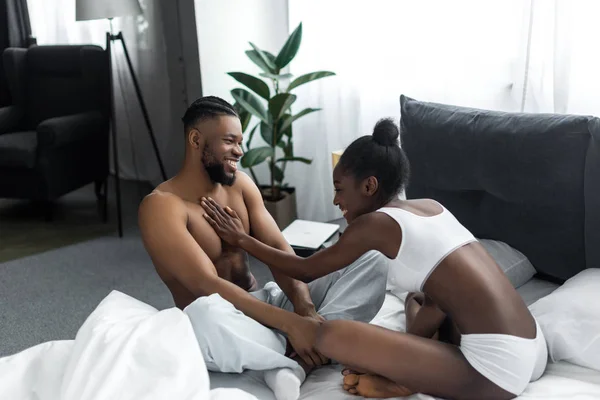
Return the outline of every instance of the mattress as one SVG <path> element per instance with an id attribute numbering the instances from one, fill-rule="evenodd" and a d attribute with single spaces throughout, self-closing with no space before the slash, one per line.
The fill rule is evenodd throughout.
<path id="1" fill-rule="evenodd" d="M 600 374 L 596 371 L 564 362 L 549 363 L 543 376 L 537 381 L 530 384 L 519 399 L 590 399 L 600 399 Z M 312 371 L 302 386 L 300 399 L 323 400 L 356 400 L 361 398 L 347 393 L 342 388 L 341 365 L 331 365 Z M 261 372 L 247 371 L 241 374 L 210 373 L 211 388 L 238 388 L 254 395 L 260 400 L 276 400 L 272 393 L 265 384 Z M 404 301 L 407 293 L 396 293 L 388 292 L 382 308 L 371 323 L 398 331 L 405 331 Z M 517 289 L 520 294 L 528 305 L 532 304 L 538 299 L 547 295 L 557 288 L 556 284 L 534 278 Z M 434 400 L 434 397 L 421 394 L 417 394 L 404 399 L 415 400 Z"/>

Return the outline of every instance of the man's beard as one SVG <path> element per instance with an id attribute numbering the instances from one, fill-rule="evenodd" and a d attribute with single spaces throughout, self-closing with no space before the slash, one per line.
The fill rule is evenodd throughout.
<path id="1" fill-rule="evenodd" d="M 225 170 L 225 166 L 224 162 L 217 161 L 213 154 L 208 150 L 208 146 L 205 146 L 203 153 L 203 160 L 202 158 L 203 165 L 210 178 L 213 183 L 219 183 L 226 186 L 232 186 L 236 179 L 235 173 L 229 175 Z"/>

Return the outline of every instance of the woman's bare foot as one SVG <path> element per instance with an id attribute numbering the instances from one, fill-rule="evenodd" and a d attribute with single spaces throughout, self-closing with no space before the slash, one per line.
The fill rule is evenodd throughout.
<path id="1" fill-rule="evenodd" d="M 393 382 L 383 377 L 375 375 L 363 375 L 349 374 L 344 377 L 344 390 L 347 390 L 349 393 L 362 396 L 365 398 L 389 398 L 410 396 L 415 393 L 408 389 Z"/>
<path id="2" fill-rule="evenodd" d="M 364 370 L 357 368 L 348 366 L 344 366 L 343 370 L 342 371 L 342 375 L 344 375 L 344 376 L 352 374 L 357 375 L 367 374 L 368 372 L 365 370 Z"/>

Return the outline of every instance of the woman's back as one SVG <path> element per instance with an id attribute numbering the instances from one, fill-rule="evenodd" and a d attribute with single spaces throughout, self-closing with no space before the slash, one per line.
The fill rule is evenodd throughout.
<path id="1" fill-rule="evenodd" d="M 480 243 L 474 242 L 458 249 L 446 257 L 424 285 L 423 291 L 429 295 L 453 320 L 462 334 L 477 333 L 491 333 L 513 335 L 525 338 L 534 338 L 536 334 L 535 323 L 524 302 L 495 261 Z"/>
<path id="2" fill-rule="evenodd" d="M 524 303 L 494 260 L 478 242 L 476 238 L 446 209 L 436 201 L 425 199 L 394 202 L 394 206 L 377 210 L 387 214 L 398 223 L 402 232 L 400 246 L 395 259 L 391 261 L 388 279 L 393 286 L 398 286 L 407 291 L 421 291 L 426 293 L 439 305 L 442 310 L 451 316 L 462 333 L 488 333 L 509 334 L 529 338 L 535 337 L 535 324 Z"/>

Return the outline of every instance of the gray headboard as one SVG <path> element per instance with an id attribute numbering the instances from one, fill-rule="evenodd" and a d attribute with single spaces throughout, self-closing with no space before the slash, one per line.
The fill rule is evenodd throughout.
<path id="1" fill-rule="evenodd" d="M 441 202 L 477 237 L 503 241 L 525 254 L 540 274 L 562 282 L 585 268 L 600 267 L 600 120 L 594 117 L 569 115 L 505 113 L 424 102 L 401 96 L 401 142 L 411 164 L 411 178 L 406 192 L 407 198 L 432 198 Z"/>

